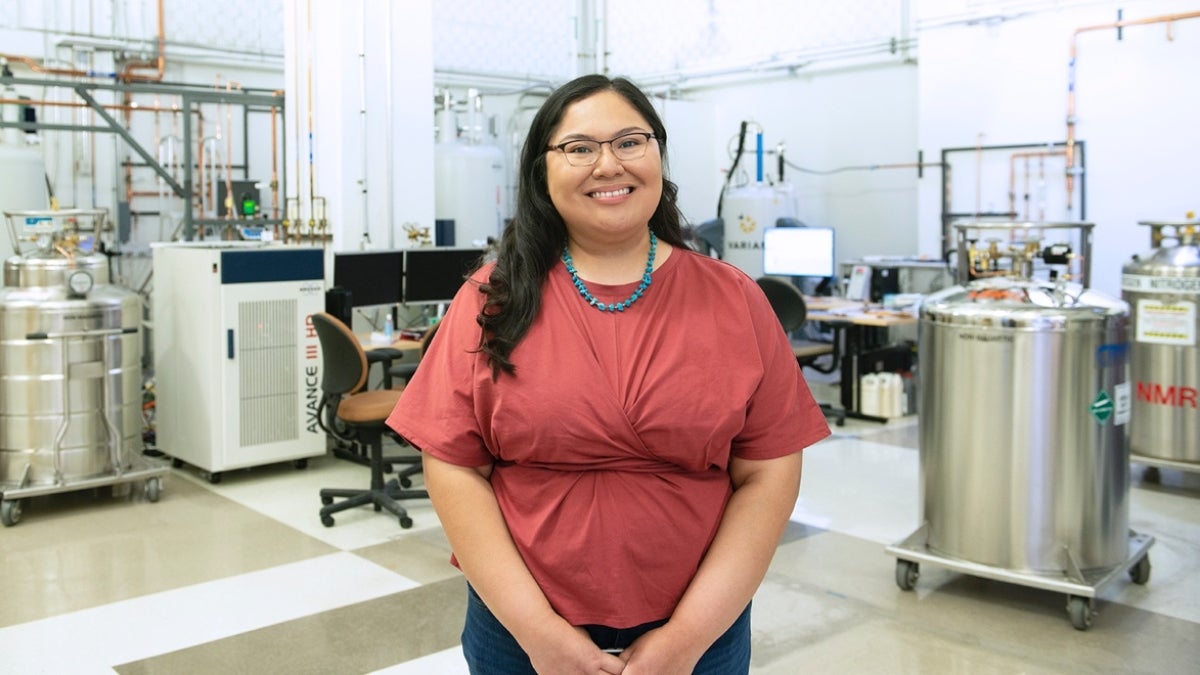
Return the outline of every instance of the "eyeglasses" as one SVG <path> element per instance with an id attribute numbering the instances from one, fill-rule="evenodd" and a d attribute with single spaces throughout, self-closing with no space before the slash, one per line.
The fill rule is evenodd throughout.
<path id="1" fill-rule="evenodd" d="M 616 158 L 620 160 L 635 160 L 643 157 L 651 139 L 657 138 L 653 133 L 645 132 L 632 132 L 604 141 L 585 139 L 573 140 L 551 146 L 549 150 L 561 150 L 570 165 L 577 166 L 589 166 L 595 164 L 600 158 L 603 144 L 608 144 Z"/>

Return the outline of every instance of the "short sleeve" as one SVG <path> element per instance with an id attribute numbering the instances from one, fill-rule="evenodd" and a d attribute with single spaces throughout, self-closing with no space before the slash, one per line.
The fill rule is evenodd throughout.
<path id="1" fill-rule="evenodd" d="M 747 405 L 745 425 L 733 442 L 732 455 L 748 459 L 769 459 L 797 452 L 829 436 L 831 432 L 823 412 L 809 390 L 787 336 L 765 297 L 757 285 L 750 282 L 745 290 L 757 348 L 762 360 L 762 380 Z"/>
<path id="2" fill-rule="evenodd" d="M 387 420 L 387 425 L 417 449 L 450 463 L 463 466 L 483 466 L 494 461 L 484 444 L 475 404 L 475 382 L 481 368 L 487 369 L 484 357 L 479 353 L 481 329 L 476 319 L 484 298 L 478 286 L 487 276 L 490 266 L 485 266 L 461 287 L 442 320 L 426 354 Z"/>

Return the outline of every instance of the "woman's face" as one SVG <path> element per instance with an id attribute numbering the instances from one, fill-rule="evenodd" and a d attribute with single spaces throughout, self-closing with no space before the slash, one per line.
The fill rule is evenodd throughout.
<path id="1" fill-rule="evenodd" d="M 547 180 L 550 199 L 565 222 L 571 238 L 619 238 L 637 231 L 644 231 L 661 198 L 663 183 L 662 162 L 657 141 L 650 138 L 641 159 L 619 160 L 608 143 L 602 145 L 595 163 L 588 166 L 571 165 L 562 151 L 550 148 L 547 158 Z M 553 146 L 572 140 L 606 141 L 633 132 L 653 132 L 649 124 L 635 108 L 616 92 L 606 90 L 575 102 L 566 108 L 560 123 L 551 135 L 549 145 Z"/>

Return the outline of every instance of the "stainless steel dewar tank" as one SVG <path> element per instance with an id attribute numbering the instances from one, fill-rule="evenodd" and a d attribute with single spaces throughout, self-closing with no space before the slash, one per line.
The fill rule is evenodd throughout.
<path id="1" fill-rule="evenodd" d="M 73 222 L 76 216 L 69 212 L 7 213 L 14 240 L 38 240 L 35 250 L 19 252 L 4 262 L 4 287 L 0 292 L 0 487 L 3 525 L 13 525 L 20 519 L 22 497 L 147 478 L 147 495 L 157 500 L 159 467 L 144 467 L 142 456 L 141 296 L 109 283 L 108 258 L 90 249 L 91 237 L 61 233 L 61 221 Z M 14 219 L 28 224 L 34 234 L 22 236 L 12 225 Z"/>
<path id="2" fill-rule="evenodd" d="M 1127 557 L 1129 468 L 1124 430 L 1130 416 L 1126 305 L 1076 285 L 1058 286 L 1046 282 L 1000 278 L 949 289 L 927 299 L 921 306 L 919 357 L 922 412 L 919 426 L 923 516 L 928 525 L 928 548 L 948 556 L 1019 571 L 1062 573 L 1064 552 L 1069 550 L 1082 570 L 1116 565 Z"/>
<path id="3" fill-rule="evenodd" d="M 913 590 L 924 562 L 972 575 L 1067 593 L 1067 613 L 1076 630 L 1091 627 L 1097 589 L 1127 572 L 1135 583 L 1146 584 L 1150 573 L 1148 550 L 1154 538 L 1130 531 L 1128 427 L 1132 414 L 1128 304 L 1088 288 L 1092 223 L 1020 223 L 975 222 L 956 224 L 959 284 L 924 298 L 919 310 L 918 371 L 920 386 L 919 440 L 921 525 L 910 537 L 887 548 L 897 559 L 896 582 L 902 590 Z"/>
<path id="4" fill-rule="evenodd" d="M 1198 398 L 1200 382 L 1197 336 L 1200 331 L 1200 314 L 1196 311 L 1200 300 L 1200 249 L 1197 238 L 1200 220 L 1178 221 L 1144 221 L 1139 224 L 1151 227 L 1152 251 L 1134 256 L 1122 269 L 1122 297 L 1131 307 L 1131 378 L 1134 389 L 1133 415 L 1128 432 L 1132 460 L 1150 465 L 1200 471 L 1200 412 Z"/>

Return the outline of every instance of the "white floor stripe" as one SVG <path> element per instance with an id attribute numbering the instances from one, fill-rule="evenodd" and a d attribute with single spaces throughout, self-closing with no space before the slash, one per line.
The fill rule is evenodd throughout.
<path id="1" fill-rule="evenodd" d="M 889 545 L 906 537 L 919 526 L 918 456 L 916 450 L 856 439 L 833 438 L 805 450 L 800 495 L 792 515 L 794 521 Z"/>
<path id="2" fill-rule="evenodd" d="M 211 484 L 189 467 L 172 473 L 172 479 L 178 477 L 214 492 L 342 550 L 347 551 L 388 542 L 422 530 L 441 527 L 428 499 L 405 500 L 401 502 L 413 520 L 412 529 L 401 529 L 397 518 L 387 513 L 375 512 L 369 505 L 335 514 L 336 525 L 326 528 L 319 519 L 320 488 L 365 488 L 369 482 L 369 470 L 364 466 L 329 456 L 310 459 L 307 470 L 296 470 L 287 465 L 256 467 L 244 472 L 231 472 L 219 484 Z"/>
<path id="3" fill-rule="evenodd" d="M 420 584 L 350 553 L 337 553 L 325 556 L 137 598 L 0 629 L 0 673 L 68 673 L 111 672 L 110 666 L 139 660 L 413 588 Z"/>
<path id="4" fill-rule="evenodd" d="M 462 654 L 461 647 L 455 647 L 435 653 L 374 672 L 370 675 L 469 675 L 469 670 Z"/>

